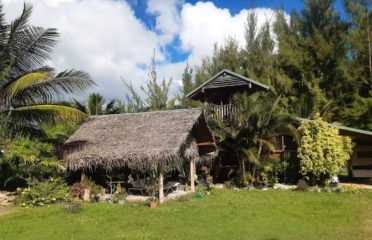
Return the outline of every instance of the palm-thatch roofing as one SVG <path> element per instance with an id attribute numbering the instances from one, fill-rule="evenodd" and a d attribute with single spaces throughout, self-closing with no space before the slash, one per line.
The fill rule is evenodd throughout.
<path id="1" fill-rule="evenodd" d="M 199 159 L 208 156 L 215 151 L 214 139 L 205 121 L 202 109 L 185 109 L 183 110 L 161 111 L 153 112 L 95 116 L 85 122 L 67 141 L 63 150 L 63 155 L 67 168 L 71 170 L 84 169 L 90 169 L 98 167 L 102 167 L 109 171 L 113 168 L 125 166 L 146 169 L 153 169 L 161 165 L 166 165 L 176 168 L 181 168 L 183 164 L 193 158 Z"/>

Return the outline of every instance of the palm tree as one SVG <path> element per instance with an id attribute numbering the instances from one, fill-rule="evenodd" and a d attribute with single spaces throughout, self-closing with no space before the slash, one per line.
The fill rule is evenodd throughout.
<path id="1" fill-rule="evenodd" d="M 249 96 L 242 94 L 235 95 L 233 99 L 234 104 L 237 108 L 237 121 L 245 131 L 249 149 L 244 151 L 250 165 L 250 173 L 256 178 L 258 178 L 260 174 L 265 172 L 265 168 L 270 169 L 275 160 L 271 161 L 268 158 L 268 153 L 274 149 L 274 138 L 280 135 L 290 135 L 297 139 L 297 133 L 296 129 L 292 124 L 294 121 L 293 117 L 289 114 L 282 100 L 281 96 L 275 96 L 270 94 L 258 92 Z M 264 150 L 266 154 L 263 154 Z"/>
<path id="2" fill-rule="evenodd" d="M 110 101 L 107 103 L 103 96 L 98 93 L 93 93 L 88 96 L 84 104 L 75 99 L 73 99 L 73 107 L 74 107 L 80 111 L 85 113 L 89 115 L 97 115 L 112 114 L 116 114 L 124 112 L 125 108 L 123 104 L 120 100 L 114 99 Z"/>
<path id="3" fill-rule="evenodd" d="M 267 169 L 270 160 L 264 156 L 274 148 L 274 140 L 277 135 L 288 134 L 296 137 L 296 129 L 292 125 L 293 119 L 284 106 L 281 97 L 276 97 L 270 94 L 257 92 L 251 95 L 241 94 L 235 95 L 232 100 L 237 109 L 236 114 L 232 121 L 223 123 L 215 121 L 211 126 L 218 140 L 218 144 L 222 151 L 229 151 L 239 162 L 243 183 L 246 179 L 245 173 L 247 169 L 255 179 L 259 178 L 261 173 Z"/>
<path id="4" fill-rule="evenodd" d="M 73 108 L 59 104 L 55 100 L 70 94 L 81 93 L 94 84 L 89 75 L 82 71 L 71 69 L 59 73 L 55 73 L 54 69 L 46 65 L 46 61 L 50 58 L 51 53 L 59 35 L 56 29 L 52 28 L 46 29 L 29 25 L 28 22 L 32 12 L 32 6 L 25 4 L 21 15 L 9 24 L 5 23 L 4 18 L 3 6 L 0 3 L 0 118 L 2 130 L 8 136 L 13 136 L 18 133 L 25 134 L 43 134 L 40 124 L 46 121 L 54 121 L 58 119 L 67 119 L 80 120 L 86 117 L 85 114 Z"/>

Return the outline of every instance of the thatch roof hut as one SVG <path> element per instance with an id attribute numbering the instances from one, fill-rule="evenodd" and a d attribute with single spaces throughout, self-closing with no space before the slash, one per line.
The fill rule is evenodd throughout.
<path id="1" fill-rule="evenodd" d="M 205 121 L 202 109 L 185 109 L 183 110 L 162 111 L 152 112 L 96 116 L 94 116 L 83 124 L 67 141 L 63 150 L 63 155 L 67 168 L 71 170 L 87 170 L 99 167 L 109 170 L 126 166 L 130 167 L 141 168 L 145 170 L 154 169 L 165 166 L 170 166 L 174 168 L 181 168 L 185 162 L 189 162 L 193 159 L 199 160 L 211 156 L 216 150 L 213 137 Z"/>

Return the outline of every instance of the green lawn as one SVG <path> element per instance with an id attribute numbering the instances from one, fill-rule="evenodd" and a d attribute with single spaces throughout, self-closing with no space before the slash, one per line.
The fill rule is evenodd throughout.
<path id="1" fill-rule="evenodd" d="M 372 236 L 372 192 L 352 193 L 324 193 L 281 191 L 251 191 L 215 190 L 212 195 L 200 200 L 195 198 L 190 202 L 169 202 L 155 209 L 151 209 L 145 206 L 109 205 L 104 203 L 98 204 L 85 204 L 82 212 L 76 215 L 65 212 L 62 205 L 29 209 L 19 209 L 14 213 L 7 215 L 0 216 L 0 240 L 15 239 L 35 240 L 44 239 L 75 239 L 97 239 L 101 240 L 118 239 L 254 239 L 338 239 L 367 239 Z"/>

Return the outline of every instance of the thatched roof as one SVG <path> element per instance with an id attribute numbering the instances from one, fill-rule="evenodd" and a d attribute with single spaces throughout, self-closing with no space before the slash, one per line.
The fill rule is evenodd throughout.
<path id="1" fill-rule="evenodd" d="M 147 169 L 155 168 L 160 165 L 169 165 L 175 168 L 180 168 L 184 163 L 192 158 L 196 158 L 207 156 L 211 152 L 215 151 L 213 136 L 206 124 L 202 109 L 186 109 L 182 110 L 162 111 L 141 113 L 95 116 L 85 122 L 67 141 L 63 150 L 63 155 L 67 168 L 72 170 L 102 167 L 108 170 L 113 168 L 126 166 Z M 204 148 L 206 142 L 212 143 L 214 147 Z M 202 146 L 197 145 L 199 142 L 203 142 Z"/>

